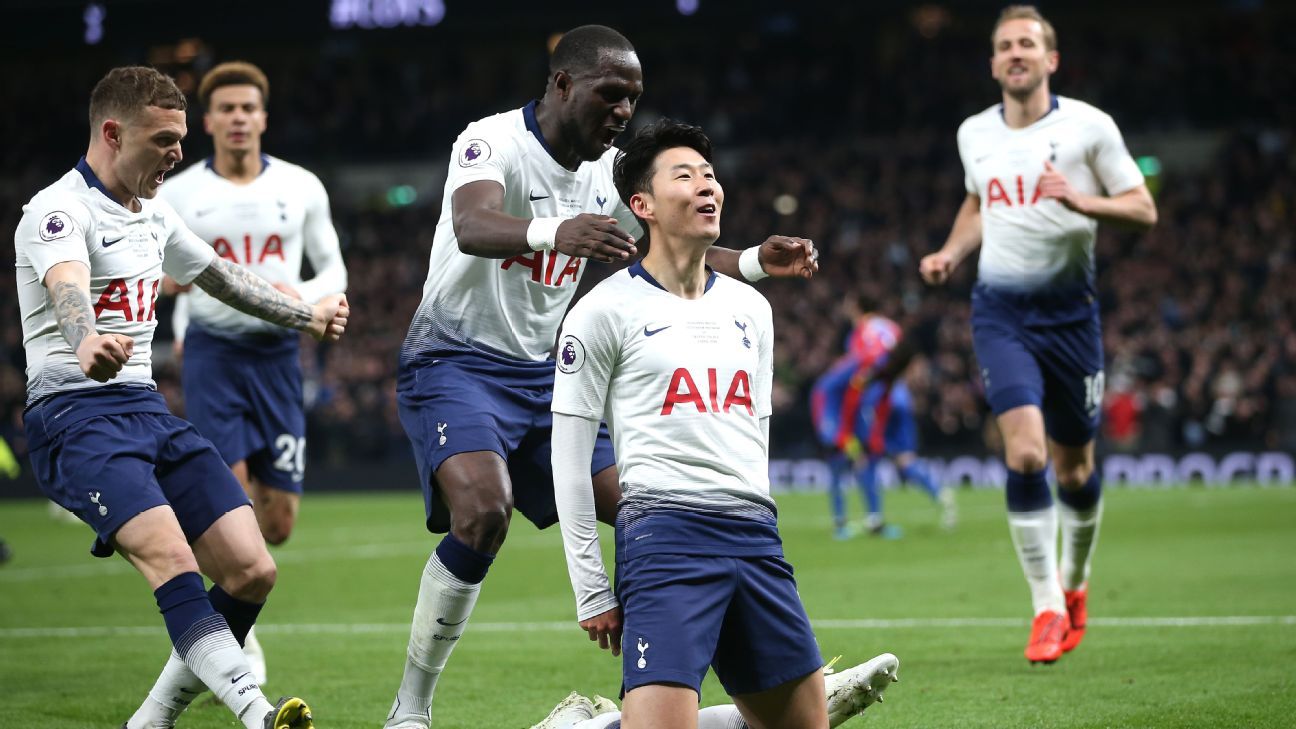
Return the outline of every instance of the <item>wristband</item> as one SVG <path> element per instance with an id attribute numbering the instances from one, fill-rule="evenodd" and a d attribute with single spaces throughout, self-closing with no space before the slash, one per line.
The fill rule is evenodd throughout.
<path id="1" fill-rule="evenodd" d="M 554 249 L 557 231 L 559 227 L 567 219 L 559 217 L 550 217 L 546 218 L 534 218 L 529 223 L 526 236 L 529 247 L 536 251 L 548 251 Z"/>
<path id="2" fill-rule="evenodd" d="M 740 255 L 738 263 L 739 271 L 748 282 L 755 282 L 768 277 L 769 275 L 762 267 L 759 260 L 759 255 L 760 245 L 744 249 Z"/>

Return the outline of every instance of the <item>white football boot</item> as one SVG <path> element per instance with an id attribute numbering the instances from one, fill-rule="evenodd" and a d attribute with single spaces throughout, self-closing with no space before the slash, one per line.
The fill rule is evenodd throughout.
<path id="1" fill-rule="evenodd" d="M 590 699 L 573 691 L 554 708 L 544 720 L 535 725 L 530 729 L 563 729 L 592 718 L 597 715 L 594 706 Z"/>
<path id="2" fill-rule="evenodd" d="M 898 682 L 899 659 L 891 653 L 884 653 L 862 664 L 837 672 L 832 671 L 830 663 L 825 669 L 825 684 L 830 727 L 834 728 L 862 712 L 873 703 L 883 701 L 883 692 L 893 683 Z"/>

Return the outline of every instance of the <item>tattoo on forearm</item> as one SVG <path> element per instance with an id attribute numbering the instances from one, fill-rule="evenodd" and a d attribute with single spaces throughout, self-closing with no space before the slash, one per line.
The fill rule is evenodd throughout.
<path id="1" fill-rule="evenodd" d="M 195 278 L 193 283 L 217 299 L 240 311 L 279 325 L 299 330 L 306 329 L 312 320 L 312 307 L 303 302 L 288 298 L 262 279 L 252 274 L 245 269 L 218 257 L 212 264 Z"/>
<path id="2" fill-rule="evenodd" d="M 95 316 L 87 293 L 77 284 L 65 281 L 56 283 L 49 293 L 60 331 L 75 353 L 83 340 L 94 333 Z"/>

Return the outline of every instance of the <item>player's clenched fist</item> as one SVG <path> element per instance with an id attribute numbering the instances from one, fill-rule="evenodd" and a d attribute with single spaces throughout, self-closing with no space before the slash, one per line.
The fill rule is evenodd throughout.
<path id="1" fill-rule="evenodd" d="M 610 649 L 614 657 L 620 655 L 622 634 L 622 609 L 618 606 L 593 617 L 579 622 L 580 627 L 587 631 L 591 641 L 598 641 L 600 649 Z"/>
<path id="2" fill-rule="evenodd" d="M 134 342 L 132 338 L 121 334 L 105 333 L 85 337 L 78 347 L 76 353 L 82 372 L 88 377 L 99 382 L 107 382 L 117 376 L 132 354 Z"/>
<path id="3" fill-rule="evenodd" d="M 338 341 L 345 330 L 349 316 L 349 307 L 345 294 L 337 294 L 325 297 L 312 306 L 312 321 L 307 330 L 311 336 L 320 341 Z"/>
<path id="4" fill-rule="evenodd" d="M 810 239 L 778 235 L 772 235 L 762 243 L 759 253 L 759 260 L 764 271 L 771 276 L 811 278 L 818 270 L 818 252 Z"/>
<path id="5" fill-rule="evenodd" d="M 564 221 L 559 225 L 555 239 L 555 249 L 570 256 L 588 258 L 606 262 L 624 261 L 637 253 L 633 237 L 619 227 L 615 218 L 585 213 Z"/>
<path id="6" fill-rule="evenodd" d="M 952 256 L 942 252 L 936 252 L 923 257 L 920 262 L 920 274 L 927 283 L 933 285 L 940 285 L 946 283 L 954 267 Z"/>

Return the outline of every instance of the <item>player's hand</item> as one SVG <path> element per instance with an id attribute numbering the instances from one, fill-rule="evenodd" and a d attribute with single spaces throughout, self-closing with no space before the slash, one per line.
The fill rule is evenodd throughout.
<path id="1" fill-rule="evenodd" d="M 819 253 L 810 239 L 777 235 L 772 235 L 762 243 L 758 253 L 758 258 L 763 270 L 772 277 L 793 277 L 812 278 L 819 268 L 818 261 Z"/>
<path id="2" fill-rule="evenodd" d="M 572 257 L 589 258 L 605 262 L 618 262 L 626 260 L 637 254 L 634 238 L 619 227 L 615 218 L 585 213 L 564 221 L 558 228 L 555 240 L 555 249 Z"/>
<path id="3" fill-rule="evenodd" d="M 184 354 L 184 342 L 180 339 L 175 339 L 172 344 L 172 350 L 173 356 L 177 363 L 182 361 Z"/>
<path id="4" fill-rule="evenodd" d="M 591 641 L 597 641 L 601 649 L 610 649 L 613 656 L 619 656 L 621 652 L 622 634 L 622 608 L 618 606 L 603 613 L 579 622 L 580 627 L 587 631 Z"/>
<path id="5" fill-rule="evenodd" d="M 336 294 L 325 297 L 312 306 L 312 321 L 306 331 L 314 338 L 319 341 L 338 341 L 345 330 L 349 316 L 349 307 L 345 294 Z"/>
<path id="6" fill-rule="evenodd" d="M 280 282 L 272 284 L 273 288 L 296 300 L 303 300 L 303 298 L 295 288 L 288 284 Z"/>
<path id="7" fill-rule="evenodd" d="M 948 280 L 954 268 L 953 257 L 941 251 L 923 257 L 920 262 L 920 274 L 926 283 L 933 285 L 942 285 Z"/>
<path id="8" fill-rule="evenodd" d="M 107 382 L 117 376 L 132 354 L 134 342 L 132 338 L 121 334 L 108 333 L 88 336 L 81 341 L 76 353 L 82 372 L 88 377 L 98 382 Z"/>
<path id="9" fill-rule="evenodd" d="M 1042 198 L 1056 200 L 1072 211 L 1084 214 L 1082 207 L 1082 197 L 1070 184 L 1064 175 L 1047 160 L 1044 163 L 1045 171 L 1037 181 L 1037 187 L 1038 195 Z"/>

